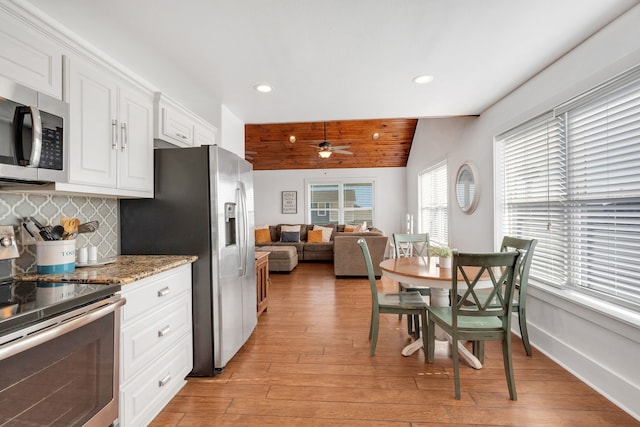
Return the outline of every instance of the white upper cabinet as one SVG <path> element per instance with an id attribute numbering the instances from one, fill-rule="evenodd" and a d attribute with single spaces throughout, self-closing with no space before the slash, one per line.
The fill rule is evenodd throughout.
<path id="1" fill-rule="evenodd" d="M 153 195 L 153 107 L 152 94 L 137 88 L 105 69 L 86 60 L 74 57 L 68 59 L 65 76 L 68 83 L 65 96 L 70 105 L 70 121 L 69 180 L 70 184 L 98 187 L 96 192 L 118 196 L 144 196 L 149 197 Z"/>
<path id="2" fill-rule="evenodd" d="M 42 34 L 35 30 L 35 28 L 12 16 L 10 11 L 3 9 L 4 5 L 0 5 L 0 74 L 14 81 L 62 100 L 62 49 Z"/>
<path id="3" fill-rule="evenodd" d="M 169 143 L 178 147 L 197 147 L 203 145 L 215 145 L 217 129 L 213 126 L 161 93 L 156 93 L 154 99 L 154 113 L 155 119 L 154 138 Z"/>

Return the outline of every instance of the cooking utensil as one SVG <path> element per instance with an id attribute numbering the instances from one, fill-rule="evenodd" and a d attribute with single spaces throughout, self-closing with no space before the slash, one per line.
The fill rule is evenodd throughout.
<path id="1" fill-rule="evenodd" d="M 98 229 L 99 225 L 99 222 L 94 220 L 95 221 L 90 221 L 86 223 L 80 224 L 78 225 L 77 230 L 78 233 L 83 233 L 94 232 Z"/>
<path id="2" fill-rule="evenodd" d="M 59 225 L 58 225 L 51 227 L 50 235 L 51 239 L 52 240 L 62 240 L 64 233 L 65 235 L 65 230 L 63 226 Z"/>
<path id="3" fill-rule="evenodd" d="M 38 228 L 40 236 L 41 236 L 43 240 L 49 241 L 54 240 L 51 234 L 52 227 L 50 226 L 44 226 L 34 218 L 29 216 L 29 220 Z"/>

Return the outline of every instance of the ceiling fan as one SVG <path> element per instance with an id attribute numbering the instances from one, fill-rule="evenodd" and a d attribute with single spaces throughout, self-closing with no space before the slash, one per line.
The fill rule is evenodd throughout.
<path id="1" fill-rule="evenodd" d="M 324 122 L 324 137 L 323 141 L 316 145 L 314 144 L 309 144 L 309 146 L 316 148 L 320 157 L 325 159 L 330 157 L 333 153 L 342 154 L 353 155 L 353 153 L 344 149 L 350 148 L 350 145 L 333 146 L 330 142 L 327 141 L 326 134 L 326 122 Z"/>

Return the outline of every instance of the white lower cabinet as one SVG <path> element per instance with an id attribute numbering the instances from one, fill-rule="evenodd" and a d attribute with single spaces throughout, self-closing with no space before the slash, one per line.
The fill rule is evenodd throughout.
<path id="1" fill-rule="evenodd" d="M 186 383 L 185 378 L 193 366 L 192 323 L 191 268 L 190 264 L 139 281 L 131 284 L 123 285 L 121 295 L 128 300 L 122 310 L 122 321 L 120 351 L 120 384 L 119 419 L 121 427 L 134 427 L 147 425 L 178 392 Z"/>

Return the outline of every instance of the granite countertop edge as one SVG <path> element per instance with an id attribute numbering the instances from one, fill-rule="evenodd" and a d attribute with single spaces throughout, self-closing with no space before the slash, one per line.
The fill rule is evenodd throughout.
<path id="1" fill-rule="evenodd" d="M 124 285 L 185 265 L 195 262 L 199 257 L 191 255 L 122 255 L 115 257 L 115 262 L 99 266 L 76 268 L 73 272 L 54 274 L 26 274 L 18 276 L 17 280 L 32 281 L 57 282 L 90 283 L 115 284 Z"/>

